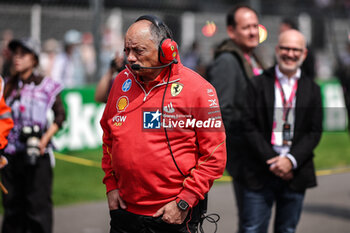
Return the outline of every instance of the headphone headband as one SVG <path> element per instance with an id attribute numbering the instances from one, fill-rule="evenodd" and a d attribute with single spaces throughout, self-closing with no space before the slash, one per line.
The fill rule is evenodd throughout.
<path id="1" fill-rule="evenodd" d="M 168 28 L 160 18 L 156 16 L 152 15 L 143 15 L 136 19 L 135 22 L 142 21 L 140 20 L 145 20 L 149 21 L 159 29 L 164 28 L 165 28 L 167 38 L 171 38 L 172 40 L 172 36 Z"/>
<path id="2" fill-rule="evenodd" d="M 143 20 L 147 20 L 151 22 L 156 26 L 158 27 L 163 26 L 164 26 L 164 24 L 161 19 L 156 16 L 152 15 L 143 15 L 141 16 L 135 20 L 135 22 Z"/>

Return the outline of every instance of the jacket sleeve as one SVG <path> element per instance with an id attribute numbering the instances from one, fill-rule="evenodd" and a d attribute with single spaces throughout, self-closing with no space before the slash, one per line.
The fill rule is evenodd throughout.
<path id="1" fill-rule="evenodd" d="M 195 106 L 200 106 L 193 110 L 192 114 L 195 119 L 203 121 L 207 120 L 210 118 L 214 118 L 220 123 L 220 127 L 200 128 L 195 128 L 199 156 L 195 167 L 191 171 L 188 177 L 183 181 L 183 190 L 178 196 L 179 198 L 187 201 L 191 207 L 195 206 L 199 200 L 203 200 L 206 193 L 208 193 L 215 179 L 217 179 L 221 177 L 224 171 L 226 163 L 226 155 L 225 134 L 220 112 L 219 104 L 217 98 L 214 88 L 208 83 L 198 89 L 200 90 L 195 93 L 200 93 L 195 101 Z M 210 97 L 208 94 L 208 90 L 210 90 Z"/>
<path id="2" fill-rule="evenodd" d="M 237 116 L 238 112 L 235 108 L 237 101 L 235 98 L 237 98 L 237 88 L 245 88 L 244 75 L 239 63 L 236 57 L 229 53 L 223 53 L 216 58 L 214 62 L 208 70 L 207 76 L 211 83 L 215 88 L 218 94 L 218 98 L 220 103 L 223 121 L 227 132 L 231 132 L 235 127 L 233 123 L 236 119 L 240 119 L 240 116 Z"/>
<path id="3" fill-rule="evenodd" d="M 105 109 L 102 117 L 100 122 L 103 132 L 103 138 L 102 136 L 103 143 L 102 147 L 103 151 L 102 164 L 102 168 L 105 174 L 104 179 L 103 177 L 103 182 L 106 186 L 106 189 L 107 193 L 115 189 L 118 189 L 117 182 L 115 176 L 115 172 L 112 167 L 112 139 L 110 129 L 108 123 L 108 121 L 110 114 L 109 114 L 112 98 L 109 98 L 105 107 Z M 112 90 L 111 93 L 113 95 Z"/>
<path id="4" fill-rule="evenodd" d="M 303 130 L 303 132 L 296 132 L 294 133 L 302 134 L 301 138 L 293 144 L 290 153 L 293 155 L 297 162 L 298 167 L 303 165 L 305 161 L 309 160 L 312 155 L 313 157 L 313 150 L 315 149 L 321 138 L 322 132 L 322 121 L 323 117 L 322 108 L 322 104 L 320 90 L 319 86 L 315 84 L 312 92 L 312 100 L 309 107 L 307 107 L 309 111 L 307 117 L 309 120 L 307 121 L 310 125 L 307 126 L 309 130 Z M 300 111 L 304 111 L 304 109 Z"/>
<path id="5" fill-rule="evenodd" d="M 258 98 L 263 98 L 261 87 L 263 86 L 262 82 L 265 77 L 263 76 L 253 77 L 251 84 L 248 86 L 246 94 L 246 107 L 243 112 L 244 126 L 244 134 L 249 143 L 250 147 L 254 152 L 254 154 L 260 161 L 265 164 L 267 160 L 274 157 L 278 155 L 273 149 L 270 142 L 266 140 L 263 134 L 264 133 L 259 127 L 258 119 L 259 117 L 263 118 L 264 112 L 269 110 L 265 108 L 267 107 L 258 106 Z M 270 129 L 268 132 L 270 133 Z"/>
<path id="6" fill-rule="evenodd" d="M 4 149 L 7 144 L 7 137 L 13 127 L 14 124 L 11 115 L 11 108 L 7 106 L 3 97 L 1 97 L 0 102 L 0 150 Z"/>
<path id="7" fill-rule="evenodd" d="M 55 118 L 54 121 L 58 126 L 60 129 L 62 126 L 62 125 L 66 118 L 66 115 L 64 107 L 61 96 L 59 93 L 56 97 L 56 99 L 52 107 L 52 109 L 54 113 Z"/>

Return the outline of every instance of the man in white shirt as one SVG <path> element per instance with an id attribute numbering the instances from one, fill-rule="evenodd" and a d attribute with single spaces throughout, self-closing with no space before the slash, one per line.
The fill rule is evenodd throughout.
<path id="1" fill-rule="evenodd" d="M 305 76 L 300 67 L 307 55 L 306 43 L 303 35 L 298 30 L 289 30 L 280 34 L 276 50 L 277 65 L 267 70 L 260 76 L 253 78 L 247 97 L 247 108 L 245 112 L 245 134 L 250 144 L 252 152 L 245 156 L 242 187 L 244 187 L 242 232 L 253 232 L 262 233 L 267 232 L 273 203 L 276 203 L 276 214 L 274 223 L 275 233 L 295 232 L 301 213 L 305 190 L 317 185 L 313 161 L 313 151 L 320 139 L 322 131 L 322 109 L 320 89 L 313 81 Z"/>

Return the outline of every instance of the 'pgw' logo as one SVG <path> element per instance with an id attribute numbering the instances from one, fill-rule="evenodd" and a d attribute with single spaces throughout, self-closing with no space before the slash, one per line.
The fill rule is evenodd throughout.
<path id="1" fill-rule="evenodd" d="M 143 112 L 143 128 L 146 129 L 160 129 L 161 125 L 160 118 L 161 114 L 158 109 L 156 112 Z"/>
<path id="2" fill-rule="evenodd" d="M 112 120 L 114 122 L 125 122 L 125 121 L 127 117 L 128 116 L 122 116 L 116 115 L 118 116 L 114 116 Z"/>

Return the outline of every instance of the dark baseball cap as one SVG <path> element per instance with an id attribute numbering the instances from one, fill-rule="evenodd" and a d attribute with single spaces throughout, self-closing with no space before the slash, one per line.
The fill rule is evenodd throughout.
<path id="1" fill-rule="evenodd" d="M 40 51 L 40 46 L 38 42 L 31 38 L 24 38 L 20 39 L 15 39 L 11 41 L 10 42 L 8 46 L 11 51 L 15 51 L 17 49 L 15 48 L 21 47 L 27 50 L 32 53 L 37 57 L 39 57 Z"/>

